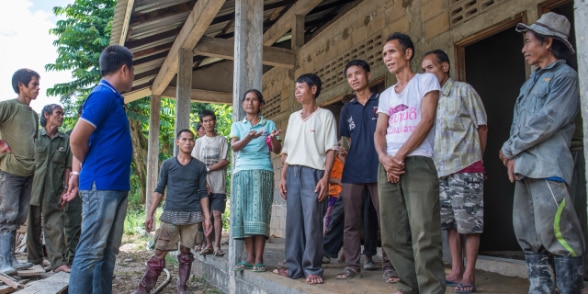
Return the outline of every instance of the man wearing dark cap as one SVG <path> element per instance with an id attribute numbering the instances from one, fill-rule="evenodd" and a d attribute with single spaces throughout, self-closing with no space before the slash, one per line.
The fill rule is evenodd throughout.
<path id="1" fill-rule="evenodd" d="M 515 183 L 513 211 L 513 225 L 518 242 L 525 254 L 530 284 L 529 293 L 553 293 L 556 285 L 560 293 L 581 293 L 583 284 L 583 257 L 585 243 L 581 227 L 568 191 L 572 176 L 573 162 L 570 150 L 571 139 L 574 132 L 574 121 L 579 108 L 579 90 L 577 73 L 562 60 L 569 54 L 574 54 L 574 50 L 567 38 L 570 30 L 570 22 L 563 16 L 550 12 L 543 15 L 532 25 L 518 24 L 516 30 L 524 34 L 524 45 L 522 52 L 527 63 L 533 66 L 535 70 L 521 88 L 520 93 L 516 101 L 509 139 L 503 145 L 499 153 L 499 157 L 507 168 L 510 181 Z M 555 285 L 553 270 L 549 262 L 550 256 L 554 257 L 555 273 Z"/>

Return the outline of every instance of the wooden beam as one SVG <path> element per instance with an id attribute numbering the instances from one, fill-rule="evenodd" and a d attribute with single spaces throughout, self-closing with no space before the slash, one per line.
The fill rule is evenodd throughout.
<path id="1" fill-rule="evenodd" d="M 129 31 L 130 25 L 130 21 L 132 16 L 134 3 L 136 1 L 132 0 L 127 0 L 127 6 L 125 12 L 125 16 L 123 21 L 120 38 L 118 44 L 123 45 L 124 45 Z"/>
<path id="2" fill-rule="evenodd" d="M 278 20 L 274 24 L 272 27 L 267 30 L 264 34 L 264 40 L 263 44 L 266 46 L 271 46 L 280 38 L 289 31 L 291 30 L 292 26 L 295 22 L 296 15 L 306 15 L 322 2 L 322 0 L 299 0 Z"/>
<path id="3" fill-rule="evenodd" d="M 181 48 L 187 49 L 191 51 L 201 38 L 212 21 L 224 4 L 225 0 L 198 0 L 177 37 L 169 53 L 153 83 L 152 88 L 153 95 L 161 95 L 165 90 L 177 72 L 178 68 L 177 59 L 178 61 L 178 53 Z"/>
<path id="4" fill-rule="evenodd" d="M 152 95 L 152 93 L 150 89 L 146 87 L 146 88 L 139 89 L 128 93 L 123 94 L 125 103 L 127 103 L 147 97 Z"/>
<path id="5" fill-rule="evenodd" d="M 234 60 L 234 39 L 227 39 L 213 38 L 204 36 L 197 45 L 194 50 L 194 54 L 221 58 L 229 60 Z M 293 69 L 296 61 L 295 53 L 291 50 L 267 46 L 263 46 L 262 64 L 291 69 Z"/>
<path id="6" fill-rule="evenodd" d="M 213 91 L 198 89 L 191 89 L 191 101 L 194 102 L 212 103 L 225 104 L 232 104 L 232 94 L 227 92 L 221 92 Z M 176 95 L 176 87 L 169 87 L 163 92 L 162 97 L 171 98 L 175 99 Z"/>
<path id="7" fill-rule="evenodd" d="M 134 15 L 132 19 L 132 25 L 139 25 L 146 22 L 150 22 L 156 20 L 154 19 L 159 19 L 167 17 L 172 17 L 179 14 L 185 13 L 190 11 L 193 6 L 193 1 L 189 1 L 191 2 L 187 2 L 181 3 L 176 5 L 150 11 L 145 13 L 139 14 Z"/>

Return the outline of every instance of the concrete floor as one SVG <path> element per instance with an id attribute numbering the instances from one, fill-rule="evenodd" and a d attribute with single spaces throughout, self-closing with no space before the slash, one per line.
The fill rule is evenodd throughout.
<path id="1" fill-rule="evenodd" d="M 266 246 L 265 263 L 270 271 L 262 273 L 247 271 L 235 273 L 226 268 L 227 262 L 226 257 L 215 257 L 210 255 L 205 257 L 198 255 L 195 264 L 194 271 L 222 290 L 227 292 L 225 283 L 228 279 L 228 274 L 237 274 L 237 293 L 339 293 L 344 294 L 391 293 L 396 290 L 395 286 L 384 281 L 381 270 L 373 271 L 362 271 L 362 277 L 349 280 L 335 280 L 336 275 L 346 266 L 334 260 L 329 264 L 324 264 L 324 275 L 325 283 L 321 285 L 307 285 L 304 279 L 295 280 L 270 273 L 278 264 L 284 260 L 284 238 L 269 239 Z M 500 275 L 496 273 L 478 270 L 476 282 L 478 292 L 485 293 L 528 293 L 528 280 L 524 278 Z M 448 287 L 445 293 L 454 293 L 454 288 Z M 379 267 L 380 256 L 376 256 L 375 261 Z M 244 290 L 238 290 L 241 284 Z M 222 248 L 227 252 L 228 248 Z"/>

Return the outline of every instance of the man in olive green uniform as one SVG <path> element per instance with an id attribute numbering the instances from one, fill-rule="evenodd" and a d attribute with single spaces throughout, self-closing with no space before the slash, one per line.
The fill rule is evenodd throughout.
<path id="1" fill-rule="evenodd" d="M 28 105 L 39 95 L 39 74 L 29 69 L 20 69 L 15 72 L 12 79 L 13 90 L 18 94 L 17 98 L 0 102 L 0 272 L 7 274 L 14 274 L 16 270 L 30 267 L 30 264 L 19 264 L 16 260 L 14 254 L 14 248 L 16 229 L 26 222 L 29 205 L 34 169 L 34 145 L 38 130 L 38 114 Z"/>
<path id="2" fill-rule="evenodd" d="M 82 201 L 79 196 L 66 203 L 64 210 L 65 212 L 64 226 L 66 246 L 67 246 L 67 264 L 71 267 L 74 259 L 76 247 L 79 242 L 80 237 L 81 233 L 82 213 Z M 78 119 L 82 112 L 82 108 L 81 104 L 78 108 Z M 73 129 L 66 132 L 69 137 Z"/>
<path id="3" fill-rule="evenodd" d="M 64 113 L 62 107 L 56 104 L 51 104 L 44 107 L 41 114 L 41 129 L 36 141 L 35 154 L 35 168 L 27 230 L 27 251 L 28 261 L 34 264 L 41 264 L 43 260 L 43 251 L 40 231 L 44 231 L 45 243 L 49 261 L 54 272 L 70 272 L 67 260 L 67 250 L 64 231 L 64 214 L 63 207 L 66 203 L 61 201 L 61 196 L 65 190 L 65 184 L 69 178 L 69 174 L 71 170 L 71 155 L 69 143 L 69 136 L 57 129 L 62 125 Z M 40 224 L 43 219 L 43 226 Z"/>

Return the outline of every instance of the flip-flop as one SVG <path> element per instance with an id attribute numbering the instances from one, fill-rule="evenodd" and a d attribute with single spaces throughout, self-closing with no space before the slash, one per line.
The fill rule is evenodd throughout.
<path id="1" fill-rule="evenodd" d="M 341 273 L 337 274 L 336 279 L 341 280 L 346 280 L 355 278 L 361 276 L 361 275 L 358 271 L 351 267 L 345 267 Z"/>
<path id="2" fill-rule="evenodd" d="M 245 261 L 242 261 L 238 263 L 237 264 L 233 269 L 233 271 L 237 271 L 250 270 L 253 268 L 253 265 Z"/>
<path id="3" fill-rule="evenodd" d="M 225 253 L 220 249 L 214 251 L 214 256 L 221 257 L 225 255 Z"/>
<path id="4" fill-rule="evenodd" d="M 451 281 L 446 279 L 445 282 L 446 282 L 446 286 L 454 287 L 458 285 L 459 283 L 460 282 Z"/>
<path id="5" fill-rule="evenodd" d="M 473 293 L 477 291 L 476 286 L 475 284 L 470 284 L 458 283 L 456 287 L 454 292 L 457 293 Z"/>
<path id="6" fill-rule="evenodd" d="M 200 255 L 204 255 L 202 256 L 212 254 L 214 252 L 212 248 L 208 247 L 210 248 L 205 248 L 200 251 Z"/>
<path id="7" fill-rule="evenodd" d="M 254 264 L 254 265 L 252 269 L 253 272 L 263 272 L 267 271 L 267 269 L 265 265 L 263 264 Z"/>

